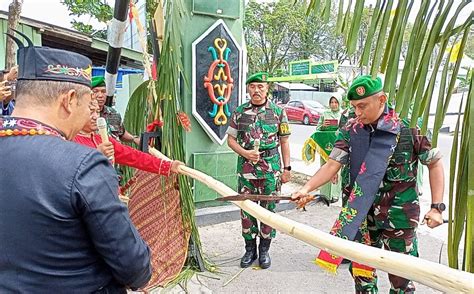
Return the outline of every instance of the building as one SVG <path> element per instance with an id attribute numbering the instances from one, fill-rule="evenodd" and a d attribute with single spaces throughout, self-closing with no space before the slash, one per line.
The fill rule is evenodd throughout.
<path id="1" fill-rule="evenodd" d="M 66 50 L 82 54 L 90 58 L 93 63 L 93 75 L 103 75 L 107 58 L 108 46 L 108 41 L 88 36 L 80 32 L 24 17 L 21 16 L 17 30 L 25 34 L 31 39 L 35 46 L 44 46 Z M 117 85 L 118 90 L 116 99 L 117 103 L 116 108 L 123 116 L 128 102 L 128 98 L 136 87 L 141 83 L 142 79 L 143 67 L 142 62 L 143 56 L 141 52 L 135 49 L 123 48 L 122 47 Z M 5 53 L 8 23 L 8 12 L 0 10 L 0 69 L 4 69 L 5 65 Z M 138 75 L 132 75 L 128 76 L 128 74 L 140 74 Z M 23 38 L 19 37 L 20 41 Z"/>

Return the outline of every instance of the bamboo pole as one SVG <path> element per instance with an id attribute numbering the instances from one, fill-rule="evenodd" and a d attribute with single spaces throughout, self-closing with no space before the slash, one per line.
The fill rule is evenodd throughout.
<path id="1" fill-rule="evenodd" d="M 282 232 L 306 243 L 338 256 L 342 256 L 348 259 L 385 271 L 389 273 L 415 281 L 444 292 L 453 293 L 474 293 L 474 274 L 453 269 L 446 266 L 419 258 L 364 245 L 359 243 L 342 239 L 306 225 L 294 221 L 269 211 L 252 201 L 247 200 L 243 201 L 231 201 L 236 205 L 261 221 Z M 203 183 L 223 196 L 237 195 L 236 191 L 206 174 L 183 165 L 179 169 L 179 173 L 189 176 Z M 169 159 L 151 146 L 148 151 L 153 155 L 165 159 Z"/>
<path id="2" fill-rule="evenodd" d="M 159 46 L 160 53 L 161 53 L 162 43 L 163 45 L 164 33 L 164 22 L 163 5 L 163 1 L 157 1 L 157 7 L 154 14 L 153 20 L 155 23 L 156 33 L 158 38 Z"/>

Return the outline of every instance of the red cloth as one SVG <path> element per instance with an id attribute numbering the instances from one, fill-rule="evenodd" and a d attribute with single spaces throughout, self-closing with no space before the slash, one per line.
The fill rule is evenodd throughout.
<path id="1" fill-rule="evenodd" d="M 113 144 L 115 153 L 114 152 L 115 163 L 132 167 L 137 169 L 162 175 L 169 176 L 171 169 L 171 161 L 164 160 L 122 144 L 111 137 L 109 137 L 110 142 Z M 74 142 L 96 149 L 102 142 L 100 135 L 96 134 L 85 135 L 79 134 L 73 139 Z"/>
<path id="2" fill-rule="evenodd" d="M 147 132 L 152 132 L 154 131 L 156 127 L 161 127 L 163 126 L 163 122 L 158 120 L 154 120 L 152 123 L 148 124 L 146 128 L 147 130 Z"/>

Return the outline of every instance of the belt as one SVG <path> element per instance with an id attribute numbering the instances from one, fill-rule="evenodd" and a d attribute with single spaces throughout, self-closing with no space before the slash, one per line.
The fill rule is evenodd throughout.
<path id="1" fill-rule="evenodd" d="M 263 157 L 269 157 L 279 153 L 278 151 L 278 147 L 276 147 L 274 148 L 265 150 L 261 150 L 260 152 L 260 156 Z"/>

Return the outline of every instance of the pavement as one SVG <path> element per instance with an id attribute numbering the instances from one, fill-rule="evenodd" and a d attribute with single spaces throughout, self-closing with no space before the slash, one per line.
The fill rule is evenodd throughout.
<path id="1" fill-rule="evenodd" d="M 174 293 L 354 293 L 353 281 L 348 271 L 348 265 L 341 265 L 337 275 L 332 275 L 325 272 L 312 262 L 320 250 L 290 236 L 277 232 L 277 238 L 272 242 L 270 253 L 272 260 L 272 265 L 269 269 L 263 270 L 258 267 L 258 261 L 252 267 L 242 270 L 239 265 L 240 259 L 244 252 L 244 244 L 241 232 L 238 207 L 234 205 L 197 209 L 196 214 L 204 256 L 217 267 L 214 273 L 208 272 L 198 273 L 185 285 L 179 285 L 171 289 L 162 289 L 155 292 Z M 329 231 L 341 208 L 341 202 L 333 204 L 329 207 L 324 207 L 320 204 L 308 206 L 305 212 L 294 209 L 294 205 L 290 203 L 278 203 L 277 208 L 277 213 L 295 221 L 315 227 L 323 231 Z M 420 226 L 418 231 L 420 258 L 447 265 L 447 257 L 445 240 L 447 235 L 446 226 L 432 230 L 424 226 Z M 282 185 L 282 194 L 289 194 L 296 190 L 307 181 L 319 167 L 319 160 L 307 166 L 301 159 L 301 152 L 302 144 L 292 143 L 291 148 L 292 182 Z M 386 272 L 379 271 L 379 293 L 388 293 L 390 286 Z M 417 282 L 417 293 L 441 293 Z M 420 201 L 423 213 L 427 212 L 430 202 L 429 197 L 424 197 Z M 424 190 L 429 192 L 428 176 L 426 171 Z"/>

